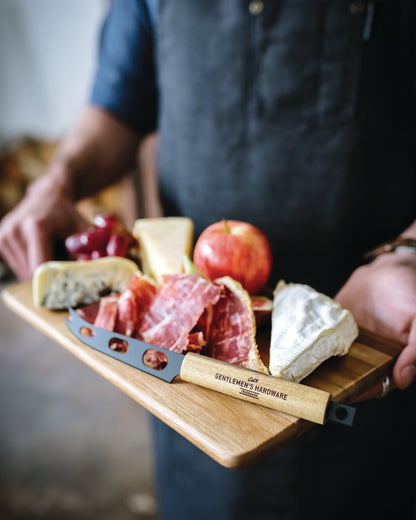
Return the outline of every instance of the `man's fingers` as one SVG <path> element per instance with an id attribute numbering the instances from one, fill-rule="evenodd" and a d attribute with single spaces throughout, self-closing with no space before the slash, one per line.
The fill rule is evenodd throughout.
<path id="1" fill-rule="evenodd" d="M 29 276 L 29 272 L 27 260 L 25 241 L 21 235 L 19 228 L 14 226 L 12 222 L 9 222 L 7 226 L 3 228 L 3 232 L 0 238 L 0 243 L 1 253 L 4 259 L 20 280 L 27 280 Z"/>
<path id="2" fill-rule="evenodd" d="M 50 235 L 40 226 L 33 222 L 29 222 L 25 227 L 26 238 L 27 242 L 27 260 L 29 276 L 31 277 L 36 267 L 42 263 L 53 259 L 53 247 Z"/>
<path id="3" fill-rule="evenodd" d="M 409 336 L 407 345 L 403 350 L 398 358 L 394 367 L 393 374 L 394 381 L 398 388 L 403 389 L 407 388 L 416 378 L 416 318 L 414 319 Z"/>
<path id="4" fill-rule="evenodd" d="M 404 348 L 398 359 L 394 368 L 393 373 L 394 380 L 399 389 L 403 389 L 407 388 L 415 380 L 416 374 L 416 346 L 411 344 L 410 344 Z"/>

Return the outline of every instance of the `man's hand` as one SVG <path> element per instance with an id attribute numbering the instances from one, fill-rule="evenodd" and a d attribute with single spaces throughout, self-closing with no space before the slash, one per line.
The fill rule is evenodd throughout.
<path id="1" fill-rule="evenodd" d="M 70 234 L 87 228 L 87 223 L 76 210 L 73 202 L 64 189 L 51 182 L 51 179 L 45 176 L 34 182 L 29 188 L 26 196 L 23 200 L 15 209 L 5 216 L 0 224 L 0 253 L 21 281 L 31 279 L 34 269 L 41 263 L 53 259 L 54 239 L 64 239 Z"/>
<path id="2" fill-rule="evenodd" d="M 393 369 L 393 379 L 396 386 L 401 389 L 407 388 L 413 381 L 416 375 L 416 254 L 412 252 L 394 252 L 379 256 L 374 261 L 355 270 L 335 298 L 344 307 L 351 311 L 359 325 L 382 335 L 398 341 L 405 345 Z M 374 389 L 367 397 L 373 397 L 378 390 Z"/>

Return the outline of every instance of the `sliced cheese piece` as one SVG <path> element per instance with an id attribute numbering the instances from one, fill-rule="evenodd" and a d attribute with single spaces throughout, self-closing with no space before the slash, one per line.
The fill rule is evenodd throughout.
<path id="1" fill-rule="evenodd" d="M 90 303 L 99 300 L 102 295 L 108 292 L 121 292 L 129 280 L 139 269 L 136 263 L 128 259 L 119 257 L 106 257 L 82 262 L 76 261 L 52 261 L 41 264 L 35 271 L 32 282 L 33 298 L 35 306 L 44 306 L 50 309 L 62 309 Z"/>
<path id="2" fill-rule="evenodd" d="M 307 285 L 291 283 L 287 285 L 283 280 L 277 284 L 274 294 L 269 368 L 272 375 L 288 380 L 299 382 L 313 371 L 324 361 L 333 356 L 345 355 L 358 334 L 358 327 L 351 313 L 329 297 L 316 291 Z"/>
<path id="3" fill-rule="evenodd" d="M 194 227 L 191 219 L 184 217 L 164 217 L 160 218 L 153 218 L 137 219 L 133 227 L 133 234 L 139 242 L 143 273 L 151 277 L 160 283 L 164 274 L 178 274 L 183 272 L 183 256 L 190 254 L 192 248 Z"/>

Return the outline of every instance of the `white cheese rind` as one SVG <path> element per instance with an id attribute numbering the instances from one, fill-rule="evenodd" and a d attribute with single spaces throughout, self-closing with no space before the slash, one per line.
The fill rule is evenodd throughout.
<path id="1" fill-rule="evenodd" d="M 347 353 L 351 345 L 358 335 L 358 327 L 351 313 L 329 297 L 316 291 L 307 285 L 291 283 L 287 284 L 281 280 L 275 289 L 272 316 L 272 326 L 269 369 L 272 375 L 288 380 L 299 382 L 313 371 L 323 362 L 333 356 L 341 356 Z"/>
<path id="2" fill-rule="evenodd" d="M 62 309 L 90 303 L 98 300 L 106 292 L 121 292 L 125 287 L 128 281 L 139 269 L 135 262 L 125 258 L 115 257 L 107 257 L 83 262 L 73 261 L 52 261 L 41 264 L 35 271 L 32 282 L 33 298 L 35 306 L 42 306 L 52 309 Z"/>

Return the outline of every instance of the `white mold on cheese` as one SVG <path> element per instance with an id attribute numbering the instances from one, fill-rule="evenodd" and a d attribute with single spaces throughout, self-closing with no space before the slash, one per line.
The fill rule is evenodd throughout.
<path id="1" fill-rule="evenodd" d="M 313 371 L 323 362 L 333 356 L 346 355 L 351 345 L 358 335 L 358 327 L 351 313 L 329 297 L 316 291 L 307 285 L 291 283 L 287 284 L 281 280 L 275 288 L 272 316 L 272 326 L 269 370 L 272 375 L 288 380 L 299 382 Z"/>

